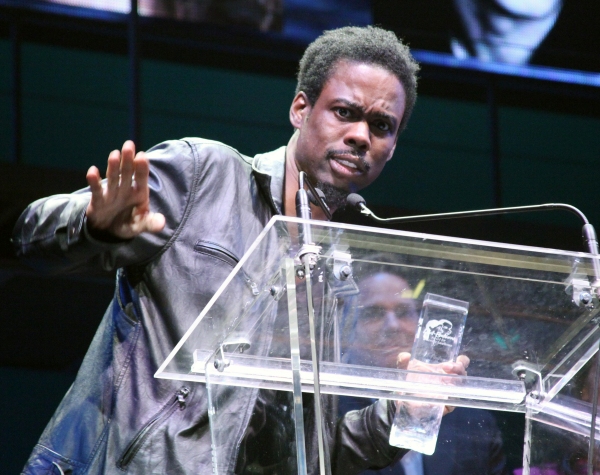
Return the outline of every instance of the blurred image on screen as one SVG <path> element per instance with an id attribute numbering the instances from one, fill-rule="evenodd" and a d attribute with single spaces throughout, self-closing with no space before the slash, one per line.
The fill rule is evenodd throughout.
<path id="1" fill-rule="evenodd" d="M 264 32 L 279 32 L 282 37 L 306 43 L 310 42 L 325 30 L 349 25 L 362 26 L 372 23 L 371 0 L 138 0 L 138 12 L 142 16 L 173 19 L 189 22 L 200 22 L 244 27 Z M 130 9 L 130 0 L 46 0 L 47 2 L 84 8 L 122 13 L 128 13 Z"/>
<path id="2" fill-rule="evenodd" d="M 271 34 L 274 40 L 285 39 L 307 44 L 325 30 L 350 25 L 360 26 L 375 24 L 394 31 L 409 44 L 418 61 L 450 67 L 480 69 L 495 73 L 535 77 L 541 79 L 580 83 L 600 86 L 600 29 L 596 23 L 600 13 L 600 2 L 595 0 L 278 0 L 138 0 L 139 15 L 194 23 L 207 23 Z M 128 13 L 131 0 L 42 0 L 42 4 L 65 5 L 87 10 L 86 15 L 102 15 L 101 11 Z M 39 1 L 30 5 L 40 5 Z"/>
<path id="3" fill-rule="evenodd" d="M 410 44 L 413 51 L 418 50 L 439 53 L 447 56 L 446 64 L 454 64 L 451 60 L 465 60 L 461 67 L 470 67 L 475 63 L 515 66 L 541 66 L 559 69 L 600 73 L 600 29 L 596 20 L 600 14 L 600 3 L 596 0 L 403 0 L 396 2 L 385 0 L 373 0 L 374 22 L 393 30 Z"/>

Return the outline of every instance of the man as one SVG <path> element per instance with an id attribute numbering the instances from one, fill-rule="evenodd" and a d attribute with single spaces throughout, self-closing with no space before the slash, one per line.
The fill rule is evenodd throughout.
<path id="1" fill-rule="evenodd" d="M 290 109 L 290 121 L 296 130 L 286 147 L 249 159 L 226 145 L 202 139 L 188 139 L 163 143 L 146 152 L 136 153 L 131 141 L 109 155 L 105 183 L 94 166 L 87 172 L 88 189 L 36 201 L 24 212 L 16 226 L 13 240 L 19 255 L 52 263 L 55 269 L 71 270 L 97 266 L 117 270 L 117 289 L 75 381 L 46 428 L 23 473 L 196 473 L 212 473 L 206 387 L 153 378 L 153 374 L 274 214 L 294 215 L 299 171 L 306 172 L 311 181 L 323 189 L 332 210 L 340 206 L 349 192 L 361 189 L 376 179 L 394 152 L 398 136 L 406 125 L 416 98 L 416 65 L 408 50 L 392 33 L 369 27 L 329 31 L 309 46 L 300 63 L 297 90 Z M 365 468 L 387 466 L 403 453 L 386 444 L 394 406 L 379 402 L 340 422 L 329 438 L 333 473 L 353 474 Z M 229 463 L 222 473 L 247 473 L 246 449 L 252 434 L 257 397 L 239 398 L 230 418 L 231 439 L 225 449 Z M 446 372 L 464 373 L 467 359 L 443 367 Z M 309 471 L 315 471 L 314 454 L 310 453 Z M 313 209 L 313 217 L 323 220 L 322 210 Z"/>
<path id="2" fill-rule="evenodd" d="M 395 368 L 397 357 L 406 358 L 411 350 L 418 325 L 420 299 L 425 283 L 418 274 L 412 277 L 420 281 L 413 289 L 404 277 L 396 274 L 384 266 L 362 266 L 362 278 L 358 282 L 359 290 L 353 328 L 354 337 L 346 354 L 346 362 L 351 364 Z M 378 471 L 367 470 L 362 474 L 417 475 L 506 475 L 506 464 L 501 435 L 494 418 L 488 411 L 457 407 L 453 413 L 442 419 L 435 452 L 429 456 L 411 451 L 398 462 Z M 362 408 L 371 403 L 370 399 L 347 397 L 340 400 L 340 413 Z"/>

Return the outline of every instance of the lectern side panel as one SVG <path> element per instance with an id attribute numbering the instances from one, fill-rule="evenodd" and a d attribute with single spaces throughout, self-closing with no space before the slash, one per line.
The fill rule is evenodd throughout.
<path id="1" fill-rule="evenodd" d="M 218 373 L 212 359 L 207 364 L 206 378 L 209 397 L 209 412 L 212 443 L 213 471 L 215 475 L 226 475 L 241 473 L 264 473 L 265 468 L 273 471 L 268 473 L 278 473 L 294 475 L 299 474 L 297 456 L 293 393 L 286 391 L 277 391 L 212 383 L 212 376 Z M 232 439 L 241 441 L 238 448 L 231 444 Z"/>
<path id="2" fill-rule="evenodd" d="M 545 424 L 534 420 L 529 422 L 531 426 L 531 433 L 529 438 L 525 440 L 526 447 L 529 446 L 529 459 L 524 461 L 523 473 L 533 475 L 583 475 L 600 473 L 600 443 L 596 439 L 594 451 L 596 455 L 591 462 L 592 471 L 588 472 L 589 437 L 568 431 L 556 426 Z M 520 471 L 516 471 L 514 475 L 520 475 Z"/>
<path id="3" fill-rule="evenodd" d="M 205 381 L 205 364 L 217 350 L 221 352 L 231 352 L 265 356 L 268 352 L 268 348 L 279 341 L 279 334 L 273 334 L 273 317 L 277 312 L 273 310 L 285 292 L 285 284 L 282 280 L 280 266 L 282 258 L 289 254 L 290 236 L 286 223 L 280 223 L 278 227 L 269 224 L 238 263 L 213 297 L 157 372 L 157 377 L 200 381 Z M 289 334 L 284 344 L 289 348 Z M 180 298 L 186 298 L 183 290 Z"/>
<path id="4" fill-rule="evenodd" d="M 555 427 L 579 436 L 590 437 L 593 411 L 594 386 L 596 386 L 597 368 L 597 354 L 573 374 L 568 383 L 553 397 L 548 396 L 539 402 L 532 398 L 528 404 L 528 417 L 542 424 Z M 596 417 L 596 425 L 595 438 L 600 441 L 600 418 Z"/>

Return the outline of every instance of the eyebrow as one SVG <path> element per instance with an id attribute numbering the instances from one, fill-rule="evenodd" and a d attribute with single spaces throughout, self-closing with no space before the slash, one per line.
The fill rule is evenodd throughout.
<path id="1" fill-rule="evenodd" d="M 359 104 L 343 98 L 338 98 L 333 101 L 335 102 L 340 102 L 346 105 L 351 108 L 355 109 L 359 111 L 363 114 L 367 113 L 366 112 L 363 106 Z M 398 123 L 395 117 L 389 114 L 382 112 L 372 112 L 371 115 L 388 121 L 395 126 Z"/>

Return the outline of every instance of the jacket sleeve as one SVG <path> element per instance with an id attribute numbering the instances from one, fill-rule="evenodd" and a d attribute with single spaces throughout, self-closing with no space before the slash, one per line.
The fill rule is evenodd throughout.
<path id="1" fill-rule="evenodd" d="M 339 421 L 336 433 L 336 438 L 332 455 L 332 473 L 339 475 L 357 474 L 368 469 L 377 469 L 384 468 L 394 463 L 402 457 L 408 450 L 389 445 L 389 435 L 395 413 L 395 402 L 381 399 L 363 409 L 351 411 L 345 414 Z"/>
<path id="2" fill-rule="evenodd" d="M 142 264 L 160 252 L 173 236 L 184 217 L 194 184 L 197 165 L 190 145 L 184 141 L 170 141 L 158 145 L 147 152 L 150 162 L 150 204 L 152 211 L 163 213 L 166 219 L 165 228 L 157 234 L 144 233 L 130 240 L 112 240 L 102 241 L 91 236 L 87 229 L 85 214 L 92 193 L 86 188 L 73 193 L 56 195 L 35 201 L 22 213 L 15 226 L 12 239 L 17 255 L 37 267 L 41 267 L 51 271 L 65 271 L 94 268 L 108 270 L 134 264 Z"/>

